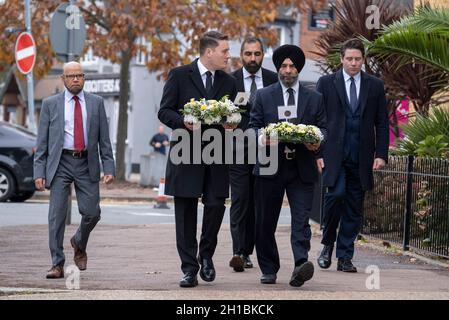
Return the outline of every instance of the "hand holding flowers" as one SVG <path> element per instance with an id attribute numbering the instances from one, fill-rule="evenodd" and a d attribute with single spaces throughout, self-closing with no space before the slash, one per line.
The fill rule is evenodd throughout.
<path id="1" fill-rule="evenodd" d="M 292 123 L 284 121 L 285 122 L 273 123 L 269 124 L 268 126 L 262 129 L 265 139 L 269 138 L 268 141 L 275 140 L 280 142 L 295 143 L 303 143 L 309 150 L 314 151 L 318 150 L 321 142 L 324 137 L 319 128 L 315 126 L 311 125 L 307 125 L 301 124 L 296 125 Z"/>
<path id="2" fill-rule="evenodd" d="M 221 100 L 208 100 L 204 99 L 196 100 L 193 97 L 189 102 L 185 104 L 183 109 L 180 110 L 184 117 L 184 122 L 189 129 L 193 130 L 195 125 L 198 125 L 202 123 L 210 125 L 213 124 L 222 124 L 225 129 L 235 129 L 241 120 L 241 114 L 242 110 L 235 106 L 232 101 L 228 99 L 228 96 L 224 96 Z"/>

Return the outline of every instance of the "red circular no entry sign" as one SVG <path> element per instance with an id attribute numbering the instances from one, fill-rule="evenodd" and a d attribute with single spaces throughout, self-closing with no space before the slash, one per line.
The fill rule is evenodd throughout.
<path id="1" fill-rule="evenodd" d="M 31 72 L 34 66 L 36 58 L 36 47 L 35 42 L 32 36 L 29 32 L 22 32 L 19 36 L 16 42 L 15 49 L 15 58 L 17 66 L 20 72 L 24 74 Z"/>

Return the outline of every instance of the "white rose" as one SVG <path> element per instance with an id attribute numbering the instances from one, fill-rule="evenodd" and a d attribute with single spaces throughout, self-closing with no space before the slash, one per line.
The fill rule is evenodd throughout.
<path id="1" fill-rule="evenodd" d="M 189 123 L 195 124 L 199 123 L 199 119 L 192 115 L 185 115 L 184 118 L 184 122 Z"/>

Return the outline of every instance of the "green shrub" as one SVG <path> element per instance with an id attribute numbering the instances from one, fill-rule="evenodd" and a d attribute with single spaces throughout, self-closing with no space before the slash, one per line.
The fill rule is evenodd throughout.
<path id="1" fill-rule="evenodd" d="M 436 108 L 429 117 L 424 117 L 418 114 L 415 120 L 403 126 L 402 127 L 405 134 L 405 138 L 398 141 L 396 149 L 391 150 L 393 155 L 411 155 L 427 157 L 447 158 L 449 154 L 448 150 L 449 142 L 449 110 L 442 108 Z"/>

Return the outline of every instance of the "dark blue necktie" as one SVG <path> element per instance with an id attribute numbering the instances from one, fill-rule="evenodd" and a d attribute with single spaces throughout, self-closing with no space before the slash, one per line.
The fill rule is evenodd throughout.
<path id="1" fill-rule="evenodd" d="M 209 71 L 207 71 L 206 74 L 207 78 L 206 79 L 206 92 L 208 97 L 206 98 L 211 98 L 212 90 L 212 73 Z"/>
<path id="2" fill-rule="evenodd" d="M 353 112 L 355 112 L 357 108 L 358 101 L 357 100 L 357 93 L 356 88 L 355 81 L 353 77 L 351 77 L 350 80 L 351 80 L 350 89 L 350 105 Z"/>
<path id="3" fill-rule="evenodd" d="M 289 93 L 287 105 L 291 106 L 291 105 L 295 106 L 297 104 L 295 103 L 294 90 L 291 88 L 289 88 L 287 89 L 288 95 Z"/>

